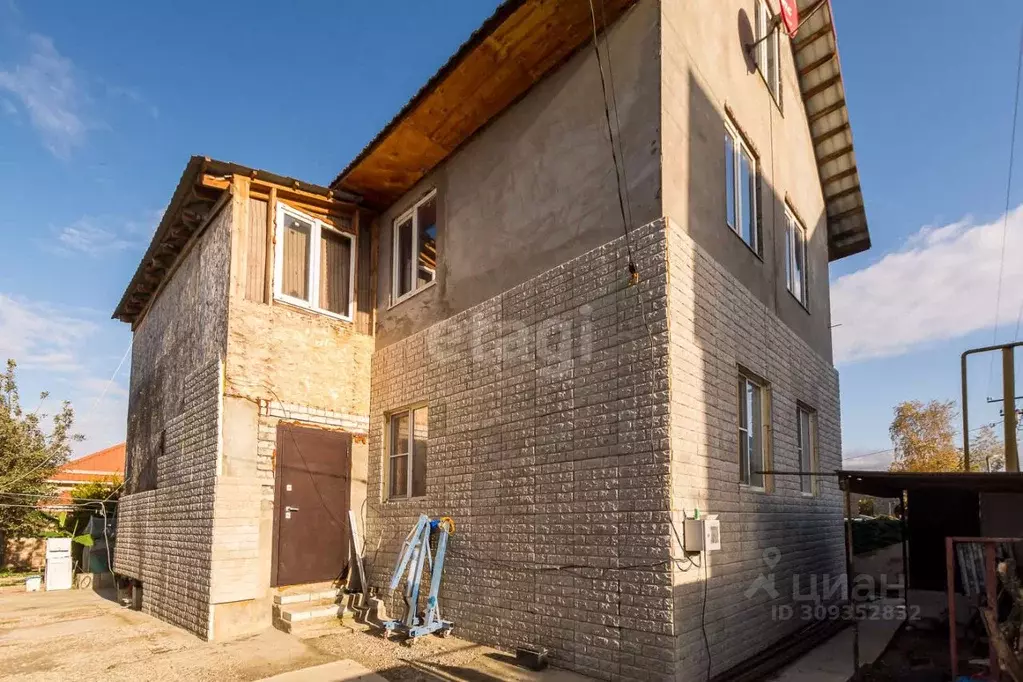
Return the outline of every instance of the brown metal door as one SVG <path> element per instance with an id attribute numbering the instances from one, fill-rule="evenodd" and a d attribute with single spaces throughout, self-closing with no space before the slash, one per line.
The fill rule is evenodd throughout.
<path id="1" fill-rule="evenodd" d="M 284 424 L 278 426 L 275 498 L 274 556 L 272 582 L 275 587 L 336 579 L 347 561 L 349 537 L 348 518 L 352 435 Z"/>

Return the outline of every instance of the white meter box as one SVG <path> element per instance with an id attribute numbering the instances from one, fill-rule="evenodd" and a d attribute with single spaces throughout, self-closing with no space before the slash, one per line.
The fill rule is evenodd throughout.
<path id="1" fill-rule="evenodd" d="M 709 516 L 701 519 L 686 519 L 684 526 L 684 537 L 685 551 L 690 552 L 719 551 L 721 547 L 720 532 L 720 521 L 715 517 Z"/>

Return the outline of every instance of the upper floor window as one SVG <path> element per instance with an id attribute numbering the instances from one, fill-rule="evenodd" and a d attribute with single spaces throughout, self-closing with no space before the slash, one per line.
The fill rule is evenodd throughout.
<path id="1" fill-rule="evenodd" d="M 808 308 L 807 242 L 806 231 L 790 210 L 786 209 L 785 215 L 786 225 L 786 268 L 787 288 L 798 301 Z"/>
<path id="2" fill-rule="evenodd" d="M 427 405 L 415 408 L 407 409 L 391 414 L 388 420 L 389 430 L 388 438 L 387 499 L 401 499 L 424 496 L 426 492 L 426 480 L 428 425 L 428 410 Z"/>
<path id="3" fill-rule="evenodd" d="M 761 489 L 766 488 L 766 480 L 763 472 L 767 470 L 768 457 L 765 437 L 768 409 L 767 396 L 768 388 L 766 383 L 740 370 L 738 378 L 738 395 L 739 421 L 738 425 L 739 447 L 740 481 L 748 486 Z"/>
<path id="4" fill-rule="evenodd" d="M 780 101 L 780 74 L 779 29 L 775 16 L 766 0 L 756 0 L 756 59 L 758 68 L 765 80 L 769 90 L 776 101 Z"/>
<path id="5" fill-rule="evenodd" d="M 726 221 L 729 227 L 739 235 L 753 251 L 760 255 L 761 251 L 758 214 L 757 216 L 757 160 L 749 146 L 730 124 L 726 124 L 725 128 L 726 210 Z"/>
<path id="6" fill-rule="evenodd" d="M 402 300 L 434 282 L 436 278 L 437 256 L 437 212 L 436 191 L 432 191 L 418 202 L 408 211 L 395 220 L 394 224 L 392 258 L 392 303 Z"/>
<path id="7" fill-rule="evenodd" d="M 799 459 L 799 468 L 802 493 L 813 496 L 816 492 L 816 475 L 818 468 L 816 445 L 816 415 L 814 411 L 800 404 L 797 408 L 797 447 Z"/>
<path id="8" fill-rule="evenodd" d="M 354 236 L 334 229 L 331 225 L 296 210 L 282 203 L 278 203 L 275 263 L 275 297 L 286 302 L 351 321 L 353 309 L 355 257 Z"/>

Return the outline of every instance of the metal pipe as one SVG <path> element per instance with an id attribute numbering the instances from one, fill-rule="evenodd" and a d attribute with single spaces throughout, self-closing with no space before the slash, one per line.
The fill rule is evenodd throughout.
<path id="1" fill-rule="evenodd" d="M 851 492 L 848 480 L 844 480 L 843 485 L 845 489 L 846 539 L 846 578 L 847 596 L 849 603 L 853 606 L 853 567 L 852 560 L 853 552 L 851 498 Z M 854 626 L 853 649 L 854 675 L 859 669 L 860 654 L 859 649 L 859 621 L 854 605 L 852 609 Z"/>
<path id="2" fill-rule="evenodd" d="M 999 350 L 1003 350 L 1003 390 L 1005 386 L 1005 365 L 1006 359 L 1005 352 L 1023 345 L 1023 340 L 1011 343 L 995 345 L 976 348 L 965 351 L 961 354 L 961 382 L 963 426 L 963 437 L 964 471 L 970 471 L 969 436 L 967 374 L 967 359 L 969 355 Z M 1016 453 L 1015 431 L 1013 431 L 1012 438 L 1006 438 L 1006 471 L 1018 471 L 1018 456 L 1014 458 L 1016 469 L 1009 469 L 1008 453 L 1009 441 L 1012 441 L 1013 452 Z M 1007 409 L 1011 404 L 1013 414 L 1011 419 L 1015 425 L 1015 403 L 1014 399 L 1015 392 L 1013 386 L 1011 391 L 1004 394 Z M 1008 372 L 1014 383 L 1014 370 Z M 1006 429 L 1008 429 L 1008 412 L 1006 417 Z"/>
<path id="3" fill-rule="evenodd" d="M 907 520 L 908 506 L 907 502 L 908 494 L 904 489 L 900 497 L 901 507 L 900 521 L 901 519 L 902 549 L 903 577 L 903 596 L 905 609 L 904 618 L 904 622 L 909 620 L 910 603 L 909 600 L 909 582 L 908 559 L 908 527 Z"/>
<path id="4" fill-rule="evenodd" d="M 1004 401 L 1003 405 L 1004 419 L 1005 468 L 1007 472 L 1019 472 L 1019 465 L 1016 436 L 1015 385 L 1014 347 L 1007 347 L 1002 349 L 1003 371 L 1003 391 Z"/>
<path id="5" fill-rule="evenodd" d="M 968 350 L 961 354 L 961 407 L 963 426 L 963 441 L 964 471 L 970 471 L 969 430 L 968 409 L 968 391 L 967 368 L 967 356 L 973 352 Z"/>

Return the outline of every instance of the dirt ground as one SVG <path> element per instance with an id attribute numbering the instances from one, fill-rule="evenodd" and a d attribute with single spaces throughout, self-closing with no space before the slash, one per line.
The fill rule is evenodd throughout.
<path id="1" fill-rule="evenodd" d="M 213 680 L 219 682 L 259 680 L 276 674 L 348 658 L 393 681 L 443 680 L 534 682 L 577 682 L 587 679 L 564 671 L 549 670 L 539 675 L 513 665 L 509 654 L 459 639 L 427 637 L 411 648 L 369 632 L 339 626 L 337 633 L 305 641 L 272 629 L 253 636 L 223 643 L 206 643 L 186 632 L 147 615 L 124 608 L 94 591 L 74 590 L 61 592 L 0 594 L 0 677 L 11 682 L 102 679 L 110 682 L 164 679 Z"/>

